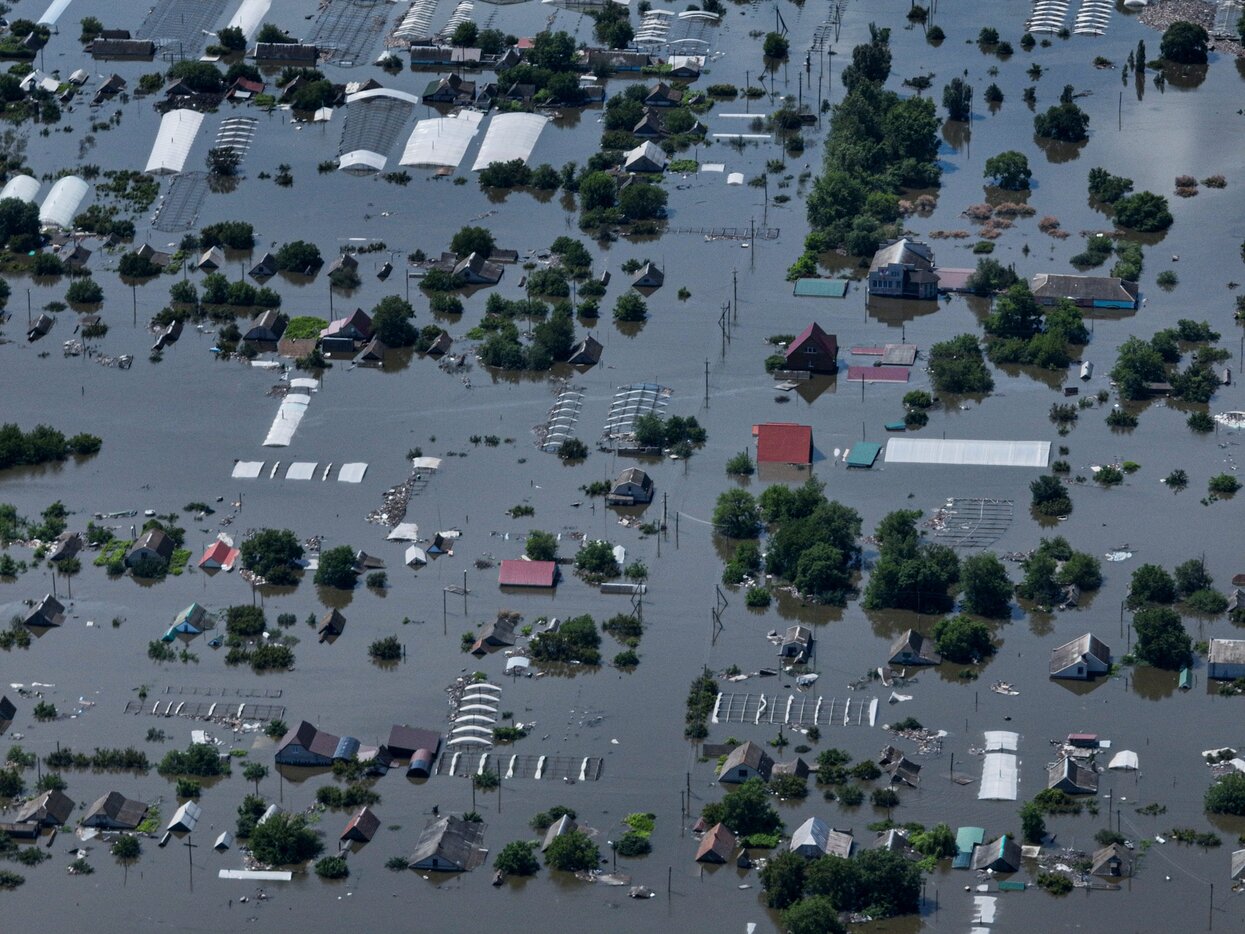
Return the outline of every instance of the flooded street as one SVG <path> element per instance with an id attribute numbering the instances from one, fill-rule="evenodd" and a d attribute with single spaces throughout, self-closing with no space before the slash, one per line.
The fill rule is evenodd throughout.
<path id="1" fill-rule="evenodd" d="M 200 522 L 183 512 L 191 568 L 152 586 L 106 576 L 85 552 L 65 625 L 0 657 L 0 689 L 20 705 L 4 741 L 37 753 L 135 745 L 154 763 L 204 723 L 122 712 L 145 686 L 149 705 L 170 688 L 279 691 L 285 718 L 379 745 L 395 723 L 445 730 L 448 687 L 461 675 L 483 670 L 531 735 L 493 756 L 601 757 L 599 781 L 515 778 L 486 793 L 461 776 L 408 780 L 400 768 L 376 782 L 378 835 L 349 857 L 350 879 L 333 884 L 308 873 L 264 887 L 216 878 L 242 858 L 210 847 L 252 787 L 240 774 L 247 760 L 270 766 L 259 792 L 291 811 L 309 807 L 332 773 L 274 769 L 269 738 L 213 731 L 248 756 L 200 799 L 204 815 L 187 854 L 148 839 L 128 874 L 98 840 L 88 844 L 94 875 L 65 877 L 74 841 L 64 833 L 19 890 L 0 893 L 0 929 L 76 932 L 91 918 L 103 929 L 352 931 L 379 914 L 403 928 L 473 932 L 483 922 L 541 932 L 562 917 L 595 931 L 778 931 L 755 871 L 700 866 L 679 796 L 689 787 L 694 811 L 720 798 L 711 762 L 683 737 L 684 698 L 698 672 L 774 667 L 771 632 L 799 622 L 815 627 L 817 683 L 805 692 L 787 675 L 720 684 L 725 692 L 879 702 L 877 722 L 825 725 L 806 759 L 833 745 L 865 760 L 893 739 L 882 725 L 909 715 L 945 735 L 938 755 L 921 756 L 921 789 L 902 789 L 894 820 L 985 827 L 987 839 L 1019 831 L 1018 806 L 1044 787 L 1054 739 L 1088 731 L 1140 756 L 1141 771 L 1101 773 L 1097 816 L 1047 818 L 1058 844 L 1093 851 L 1093 834 L 1113 820 L 1138 842 L 1181 826 L 1218 832 L 1221 848 L 1153 844 L 1121 891 L 999 893 L 992 932 L 1053 931 L 1109 923 L 1123 931 L 1240 930 L 1245 908 L 1231 889 L 1229 862 L 1245 820 L 1205 816 L 1201 800 L 1211 778 L 1199 752 L 1240 742 L 1240 698 L 1219 697 L 1200 657 L 1187 693 L 1172 672 L 1128 667 L 1091 685 L 1047 680 L 1049 650 L 1091 630 L 1121 659 L 1132 643 L 1123 603 L 1134 568 L 1203 557 L 1219 591 L 1240 571 L 1242 498 L 1200 503 L 1210 476 L 1238 469 L 1240 432 L 1191 433 L 1184 404 L 1160 400 L 1137 406 L 1139 428 L 1113 431 L 1095 406 L 1062 438 L 1046 414 L 1075 376 L 999 367 L 988 398 L 950 398 L 913 437 L 1049 441 L 1077 475 L 1126 459 L 1142 466 L 1117 488 L 1074 484 L 1068 520 L 1038 522 L 1028 507 L 1033 469 L 888 464 L 848 471 L 834 455 L 862 439 L 884 444 L 907 389 L 931 387 L 923 358 L 931 343 L 982 330 L 986 299 L 867 303 L 862 280 L 841 299 L 795 298 L 785 276 L 808 231 L 800 172 L 819 173 L 825 128 L 805 127 L 805 152 L 787 158 L 790 202 L 710 172 L 666 177 L 671 231 L 641 241 L 591 242 L 561 195 L 483 194 L 464 161 L 465 186 L 415 168 L 408 186 L 316 168 L 337 155 L 345 107 L 329 123 L 292 127 L 289 113 L 226 105 L 207 118 L 186 166 L 199 171 L 221 118 L 250 114 L 260 121 L 235 191 L 208 193 L 195 226 L 236 218 L 254 222 L 260 245 L 228 259 L 231 280 L 280 243 L 305 238 L 329 258 L 354 237 L 384 241 L 389 250 L 359 255 L 361 287 L 331 296 L 325 271 L 306 284 L 273 277 L 285 314 L 333 317 L 403 292 L 402 254 L 439 254 L 462 225 L 479 224 L 520 255 L 578 236 L 613 277 L 598 322 L 576 322 L 605 345 L 600 366 L 554 372 L 584 393 L 574 433 L 593 453 L 569 467 L 536 444 L 560 385 L 547 374 L 495 374 L 476 364 L 465 381 L 416 354 L 374 370 L 339 361 L 326 372 L 288 449 L 260 446 L 278 408 L 276 373 L 214 356 L 214 335 L 192 327 L 154 364 L 147 321 L 167 303 L 170 275 L 131 288 L 114 274 L 117 255 L 96 254 L 90 265 L 104 290 L 102 353 L 135 355 L 129 371 L 62 354 L 75 314 L 64 310 L 47 339 L 23 340 L 25 310 L 63 299 L 66 283 L 13 275 L 0 364 L 0 421 L 96 433 L 105 440 L 94 458 L 0 473 L 0 499 L 31 518 L 59 498 L 79 531 L 93 514 L 136 509 L 117 529 L 203 501 L 218 511 Z M 824 86 L 841 99 L 840 69 L 872 21 L 893 28 L 891 90 L 912 75 L 934 73 L 933 100 L 957 73 L 977 88 L 972 124 L 944 128 L 936 210 L 905 221 L 914 236 L 978 226 L 960 213 L 987 197 L 981 172 L 986 158 L 1011 147 L 1029 156 L 1034 214 L 1002 233 L 992 256 L 1023 275 L 1070 272 L 1084 232 L 1113 227 L 1087 200 L 1086 173 L 1098 165 L 1168 197 L 1175 225 L 1146 239 L 1139 311 L 1095 316 L 1084 356 L 1096 366 L 1081 395 L 1107 388 L 1118 345 L 1188 318 L 1210 321 L 1232 354 L 1233 384 L 1217 390 L 1210 412 L 1245 409 L 1234 304 L 1245 229 L 1241 60 L 1215 53 L 1205 73 L 1159 87 L 1120 82 L 1120 66 L 1142 37 L 1156 57 L 1160 36 L 1118 5 L 1105 35 L 1019 50 L 1029 3 L 942 0 L 933 19 L 948 35 L 938 47 L 905 22 L 906 4 L 847 2 Z M 935 510 L 955 496 L 1014 500 L 1014 517 L 989 550 L 1025 553 L 1055 533 L 1096 556 L 1125 547 L 1132 559 L 1103 565 L 1105 584 L 1075 608 L 1051 615 L 1020 608 L 994 632 L 1001 648 L 971 681 L 952 663 L 921 671 L 898 705 L 876 680 L 854 689 L 908 627 L 928 633 L 939 616 L 804 605 L 785 592 L 766 610 L 747 610 L 742 589 L 726 587 L 720 632 L 711 617 L 729 544 L 712 533 L 715 497 L 737 482 L 754 493 L 808 474 L 765 468 L 745 482 L 726 477 L 725 460 L 753 444 L 751 425 L 771 420 L 811 424 L 817 454 L 812 471 L 831 497 L 859 511 L 866 536 L 893 509 Z M 573 555 L 578 533 L 620 545 L 650 569 L 639 664 L 507 679 L 503 652 L 477 660 L 461 650 L 461 636 L 508 609 L 534 619 L 592 614 L 598 624 L 631 605 L 566 573 L 554 593 L 501 592 L 494 563 L 521 555 L 527 531 L 560 532 L 562 557 Z M 690 459 L 644 462 L 658 493 L 643 520 L 668 523 L 665 536 L 644 535 L 580 489 L 635 463 L 596 449 L 616 389 L 639 382 L 672 388 L 667 414 L 697 417 L 709 439 Z M 553 804 L 573 807 L 606 856 L 630 812 L 656 814 L 652 855 L 618 861 L 618 870 L 657 893 L 650 901 L 548 870 L 492 888 L 491 858 Z M 193 565 L 216 536 L 272 527 L 364 550 L 386 561 L 389 589 L 323 590 L 306 575 L 296 588 L 252 588 L 238 573 L 207 575 Z M 258 676 L 196 639 L 194 663 L 149 661 L 145 648 L 191 600 L 214 611 L 251 602 L 298 617 L 295 671 Z M 160 120 L 148 96 L 89 113 L 83 96 L 63 121 L 74 133 L 31 134 L 25 158 L 38 176 L 71 164 L 141 169 Z M 483 816 L 490 867 L 456 875 L 387 872 L 385 860 L 410 853 L 428 818 L 474 809 Z M 456 548 L 415 573 L 367 513 L 408 476 L 412 449 L 443 462 L 406 511 L 422 534 L 461 528 Z M 148 5 L 75 0 L 46 50 L 45 68 L 137 77 L 167 64 L 91 62 L 75 41 L 81 16 L 137 31 Z M 813 319 L 839 338 L 840 372 L 780 394 L 764 369 L 769 335 L 798 333 Z M 756 82 L 771 5 L 730 4 L 700 84 Z M 878 933 L 973 929 L 973 874 L 944 865 L 927 879 L 922 915 L 870 925 Z M 830 5 L 780 3 L 793 51 L 769 85 L 812 100 L 824 62 L 801 63 Z M 1021 90 L 1034 83 L 1040 113 L 1071 83 L 1091 121 L 1089 143 L 1064 151 L 1038 145 Z M 66 769 L 73 820 L 109 789 L 160 805 L 163 826 L 177 807 L 172 780 Z M 523 37 L 549 26 L 591 41 L 591 18 L 550 4 L 477 5 L 474 20 Z M 906 340 L 922 351 L 907 386 L 847 382 L 847 348 Z M 1019 732 L 1019 801 L 977 801 L 984 730 Z M 547 126 L 530 163 L 585 163 L 600 146 L 599 108 Z M 779 805 L 788 831 L 815 814 L 867 846 L 885 810 L 826 802 L 812 785 L 804 802 Z M 491 291 L 518 300 L 523 269 L 509 266 L 499 287 L 464 296 L 464 314 L 436 318 L 410 279 L 416 327 L 439 322 L 463 352 Z M 639 329 L 610 320 L 627 259 L 653 260 L 666 274 Z M 776 146 L 712 144 L 696 155 L 752 179 L 783 154 Z M 47 565 L 0 582 L 0 621 L 54 588 Z M 372 79 L 417 95 L 437 73 L 326 66 L 332 81 Z M 35 682 L 68 718 L 40 724 L 7 685 Z M 928 240 L 941 267 L 973 267 L 975 237 Z M 309 34 L 311 3 L 276 0 L 264 21 Z M 709 741 L 776 739 L 778 724 L 713 724 Z M 349 622 L 336 644 L 321 643 L 303 620 L 334 606 Z M 777 107 L 741 97 L 703 115 L 711 134 L 740 128 L 726 113 Z M 1227 188 L 1172 198 L 1174 176 L 1223 173 Z M 775 240 L 707 240 L 701 229 L 752 225 L 778 229 Z M 367 644 L 392 634 L 404 644 L 405 660 L 389 668 L 371 662 Z M 1238 634 L 1225 617 L 1185 619 L 1194 642 Z M 1002 60 L 970 42 L 988 24 L 1018 48 Z M 152 229 L 149 213 L 133 241 L 172 251 L 182 234 Z M 74 160 L 90 122 L 120 109 L 123 119 Z M 330 851 L 351 812 L 327 811 L 318 822 Z M 234 461 L 265 461 L 258 480 L 231 479 Z M 366 462 L 363 483 L 336 483 L 338 466 Z M 1175 494 L 1159 481 L 1177 467 L 1188 472 L 1189 489 Z M 312 481 L 283 479 L 294 461 L 318 463 Z M 1037 230 L 1047 214 L 1073 235 L 1061 241 Z M 256 177 L 288 163 L 292 188 Z M 1006 94 L 995 113 L 980 98 L 992 81 Z M 737 291 L 729 343 L 717 320 Z M 1166 292 L 1154 280 L 1170 268 L 1181 284 Z M 378 4 L 391 27 L 407 6 Z M 399 272 L 380 283 L 375 271 L 392 258 Z M 991 693 L 998 680 L 1013 683 L 1020 696 Z M 164 729 L 166 743 L 144 742 L 149 727 Z M 1047 71 L 1036 83 L 1024 74 L 1034 60 Z M 606 660 L 622 647 L 603 634 Z"/>

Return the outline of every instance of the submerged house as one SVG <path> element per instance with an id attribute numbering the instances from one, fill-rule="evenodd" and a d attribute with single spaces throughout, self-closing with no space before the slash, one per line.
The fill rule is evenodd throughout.
<path id="1" fill-rule="evenodd" d="M 1082 765 L 1074 758 L 1066 757 L 1048 767 L 1048 788 L 1057 789 L 1072 795 L 1093 795 L 1097 793 L 1098 785 L 1098 775 L 1093 770 Z"/>
<path id="2" fill-rule="evenodd" d="M 395 759 L 407 759 L 414 760 L 424 754 L 433 759 L 441 748 L 441 734 L 437 731 L 400 725 L 393 725 L 385 747 L 389 755 Z"/>
<path id="3" fill-rule="evenodd" d="M 624 470 L 615 481 L 606 497 L 608 505 L 628 506 L 651 503 L 654 492 L 654 485 L 650 476 L 643 469 L 632 467 Z"/>
<path id="4" fill-rule="evenodd" d="M 914 788 L 919 787 L 919 775 L 921 768 L 920 764 L 906 757 L 903 752 L 890 744 L 883 748 L 877 763 L 884 773 L 889 775 L 891 784 L 904 783 Z"/>
<path id="5" fill-rule="evenodd" d="M 10 722 L 15 718 L 17 710 L 13 702 L 6 696 L 0 694 L 0 723 L 5 723 Z"/>
<path id="6" fill-rule="evenodd" d="M 971 868 L 976 871 L 990 870 L 996 873 L 1013 873 L 1019 870 L 1022 856 L 1020 846 L 1009 835 L 1004 835 L 990 843 L 978 844 L 973 850 Z"/>
<path id="7" fill-rule="evenodd" d="M 636 277 L 632 282 L 632 287 L 639 289 L 658 289 L 664 284 L 664 271 L 651 262 L 647 262 L 639 271 Z"/>
<path id="8" fill-rule="evenodd" d="M 276 748 L 275 763 L 295 766 L 330 767 L 341 738 L 321 730 L 309 722 L 304 720 L 288 731 Z"/>
<path id="9" fill-rule="evenodd" d="M 421 834 L 414 852 L 409 860 L 409 868 L 419 871 L 431 871 L 454 872 L 469 871 L 479 866 L 487 856 L 487 851 L 482 846 L 485 824 L 452 816 L 445 816 L 429 822 Z"/>
<path id="10" fill-rule="evenodd" d="M 653 142 L 646 140 L 627 152 L 624 157 L 624 167 L 627 172 L 636 173 L 660 173 L 664 171 L 668 162 L 665 152 Z"/>
<path id="11" fill-rule="evenodd" d="M 124 561 L 126 567 L 132 567 L 136 564 L 146 559 L 152 559 L 168 562 L 171 558 L 175 548 L 173 540 L 161 529 L 153 528 L 144 533 L 127 552 Z"/>
<path id="12" fill-rule="evenodd" d="M 82 826 L 108 830 L 134 830 L 144 820 L 150 806 L 139 801 L 128 799 L 119 792 L 111 791 L 95 801 L 87 811 L 81 822 Z"/>
<path id="13" fill-rule="evenodd" d="M 906 238 L 902 238 L 885 245 L 875 253 L 869 269 L 867 291 L 872 296 L 911 299 L 932 300 L 938 297 L 938 276 L 935 270 L 933 253 L 928 245 Z"/>
<path id="14" fill-rule="evenodd" d="M 813 642 L 813 636 L 811 628 L 796 624 L 787 628 L 780 645 L 779 657 L 793 660 L 797 662 L 803 662 L 810 656 Z"/>
<path id="15" fill-rule="evenodd" d="M 490 261 L 480 253 L 474 252 L 457 263 L 453 270 L 453 275 L 462 277 L 467 284 L 478 285 L 496 285 L 500 280 L 504 272 L 502 265 Z"/>
<path id="16" fill-rule="evenodd" d="M 17 813 L 13 823 L 22 824 L 34 824 L 40 826 L 60 826 L 65 824 L 74 806 L 74 801 L 61 791 L 51 789 L 23 805 Z"/>
<path id="17" fill-rule="evenodd" d="M 372 335 L 372 324 L 370 316 L 361 309 L 356 308 L 350 315 L 332 321 L 320 332 L 321 348 L 327 352 L 339 352 L 354 353 L 355 343 L 369 341 Z"/>
<path id="18" fill-rule="evenodd" d="M 850 833 L 835 830 L 818 817 L 810 817 L 793 832 L 789 847 L 790 851 L 810 859 L 816 859 L 828 855 L 834 855 L 845 859 L 850 857 L 854 840 Z"/>
<path id="19" fill-rule="evenodd" d="M 1208 652 L 1207 675 L 1210 679 L 1223 680 L 1234 680 L 1245 676 L 1245 640 L 1227 639 L 1211 639 Z"/>
<path id="20" fill-rule="evenodd" d="M 1039 305 L 1052 306 L 1065 299 L 1080 307 L 1103 309 L 1136 310 L 1139 303 L 1139 290 L 1138 283 L 1114 277 L 1070 275 L 1039 273 L 1030 280 L 1030 290 Z"/>
<path id="21" fill-rule="evenodd" d="M 1109 648 L 1092 634 L 1087 633 L 1052 650 L 1049 667 L 1049 677 L 1058 679 L 1090 680 L 1095 676 L 1110 671 L 1111 657 Z"/>
<path id="22" fill-rule="evenodd" d="M 281 313 L 274 309 L 268 309 L 251 321 L 249 326 L 242 336 L 244 340 L 255 342 L 278 342 L 285 331 L 287 320 Z"/>
<path id="23" fill-rule="evenodd" d="M 529 561 L 521 559 L 506 559 L 500 562 L 499 577 L 499 585 L 505 587 L 521 587 L 554 588 L 559 570 L 555 561 Z"/>
<path id="24" fill-rule="evenodd" d="M 721 823 L 717 823 L 706 832 L 699 845 L 696 854 L 695 861 L 701 863 L 724 864 L 728 862 L 737 846 L 737 840 L 735 835 Z"/>
<path id="25" fill-rule="evenodd" d="M 240 550 L 222 540 L 218 540 L 206 549 L 198 565 L 202 570 L 232 570 L 240 554 Z"/>
<path id="26" fill-rule="evenodd" d="M 1117 878 L 1132 876 L 1132 855 L 1130 851 L 1119 843 L 1113 843 L 1096 851 L 1092 857 L 1091 874 L 1105 878 Z"/>
<path id="27" fill-rule="evenodd" d="M 717 774 L 717 782 L 725 784 L 740 784 L 755 776 L 764 781 L 769 781 L 775 763 L 764 748 L 752 741 L 747 741 L 733 750 L 726 758 Z"/>
<path id="28" fill-rule="evenodd" d="M 514 629 L 517 617 L 507 614 L 500 614 L 497 618 L 489 622 L 482 628 L 478 637 L 470 650 L 470 654 L 480 657 L 488 653 L 491 649 L 515 645 Z"/>
<path id="29" fill-rule="evenodd" d="M 905 666 L 936 665 L 941 663 L 941 655 L 935 649 L 933 640 L 928 638 L 916 630 L 908 629 L 891 647 L 891 654 L 888 660 L 890 665 Z"/>
<path id="30" fill-rule="evenodd" d="M 551 825 L 547 828 L 540 847 L 542 852 L 546 851 L 558 837 L 571 833 L 578 829 L 578 823 L 568 814 L 563 814 Z"/>
<path id="31" fill-rule="evenodd" d="M 812 427 L 790 423 L 765 423 L 754 426 L 753 433 L 757 440 L 757 464 L 765 463 L 807 465 L 812 462 L 813 450 Z"/>
<path id="32" fill-rule="evenodd" d="M 200 819 L 202 815 L 201 807 L 193 801 L 187 801 L 176 811 L 166 828 L 167 831 L 175 833 L 192 832 Z"/>
<path id="33" fill-rule="evenodd" d="M 369 807 L 363 806 L 349 821 L 339 838 L 339 842 L 359 842 L 366 843 L 370 841 L 380 826 L 380 820 Z"/>
<path id="34" fill-rule="evenodd" d="M 23 620 L 26 626 L 32 628 L 48 628 L 60 626 L 64 623 L 66 616 L 64 606 L 52 595 L 48 594 L 33 607 L 31 613 Z"/>
<path id="35" fill-rule="evenodd" d="M 567 362 L 574 366 L 593 366 L 599 362 L 603 351 L 603 345 L 589 334 L 578 344 L 572 350 Z"/>
<path id="36" fill-rule="evenodd" d="M 837 372 L 837 337 L 826 332 L 814 321 L 790 343 L 784 352 L 784 369 L 826 374 Z"/>
<path id="37" fill-rule="evenodd" d="M 317 627 L 317 633 L 321 642 L 338 637 L 343 633 L 347 619 L 335 608 L 328 611 L 320 617 Z"/>

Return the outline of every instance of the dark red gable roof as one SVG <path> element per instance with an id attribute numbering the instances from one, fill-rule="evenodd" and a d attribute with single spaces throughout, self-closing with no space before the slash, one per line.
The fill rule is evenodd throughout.
<path id="1" fill-rule="evenodd" d="M 757 462 L 762 463 L 803 464 L 811 464 L 813 447 L 811 426 L 800 425 L 789 423 L 769 423 L 755 426 L 754 433 L 757 438 Z"/>
<path id="2" fill-rule="evenodd" d="M 821 352 L 833 359 L 837 356 L 837 341 L 835 337 L 826 333 L 817 323 L 813 322 L 790 343 L 784 355 L 787 360 L 791 359 L 792 355 L 800 351 L 806 343 L 812 342 L 817 345 Z"/>
<path id="3" fill-rule="evenodd" d="M 499 580 L 500 586 L 518 586 L 551 588 L 556 584 L 557 564 L 551 561 L 529 561 L 518 559 L 508 559 L 501 562 Z"/>

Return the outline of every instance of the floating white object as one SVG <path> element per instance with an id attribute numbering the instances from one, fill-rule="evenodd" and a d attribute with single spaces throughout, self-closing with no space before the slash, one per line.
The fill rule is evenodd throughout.
<path id="1" fill-rule="evenodd" d="M 295 462 L 290 464 L 286 474 L 285 479 L 290 480 L 312 480 L 317 466 L 316 462 Z"/>
<path id="2" fill-rule="evenodd" d="M 231 476 L 238 479 L 254 479 L 258 478 L 264 466 L 264 462 L 239 461 L 235 463 Z"/>
<path id="3" fill-rule="evenodd" d="M 366 463 L 353 462 L 344 464 L 340 468 L 338 476 L 338 482 L 355 483 L 360 483 L 363 479 L 368 466 Z"/>

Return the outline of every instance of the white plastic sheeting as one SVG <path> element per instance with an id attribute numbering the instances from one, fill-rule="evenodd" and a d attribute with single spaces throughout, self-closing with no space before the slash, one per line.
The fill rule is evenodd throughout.
<path id="1" fill-rule="evenodd" d="M 347 463 L 342 465 L 337 478 L 339 482 L 354 483 L 360 483 L 363 479 L 367 469 L 368 463 L 355 462 L 353 463 Z"/>
<path id="2" fill-rule="evenodd" d="M 289 445 L 293 436 L 306 412 L 310 399 L 308 395 L 290 392 L 283 400 L 277 414 L 263 443 L 266 447 L 284 447 Z"/>
<path id="3" fill-rule="evenodd" d="M 990 752 L 1000 751 L 1007 752 L 1017 752 L 1019 734 L 1011 731 L 985 731 L 985 751 Z"/>
<path id="4" fill-rule="evenodd" d="M 418 121 L 409 138 L 400 161 L 401 165 L 415 167 L 443 167 L 456 168 L 462 160 L 484 117 L 479 111 L 464 110 L 446 117 Z"/>
<path id="5" fill-rule="evenodd" d="M 240 6 L 228 23 L 228 27 L 240 28 L 248 40 L 252 38 L 268 12 L 271 5 L 271 0 L 243 0 Z"/>
<path id="6" fill-rule="evenodd" d="M 441 462 L 441 458 L 423 456 L 412 459 L 412 467 L 416 470 L 425 470 L 423 469 L 435 470 L 439 469 Z"/>
<path id="7" fill-rule="evenodd" d="M 542 130 L 548 122 L 548 118 L 542 115 L 525 113 L 508 113 L 495 116 L 491 121 L 472 169 L 477 172 L 495 162 L 507 162 L 520 159 L 526 162 L 530 157 Z"/>
<path id="8" fill-rule="evenodd" d="M 231 476 L 236 479 L 256 479 L 259 477 L 265 462 L 239 461 L 235 463 Z"/>
<path id="9" fill-rule="evenodd" d="M 0 200 L 16 198 L 28 203 L 34 203 L 42 183 L 28 175 L 17 175 L 10 179 L 0 191 Z"/>
<path id="10" fill-rule="evenodd" d="M 1044 468 L 1049 463 L 1050 441 L 955 440 L 949 439 L 893 438 L 887 443 L 886 458 L 887 463 L 914 463 L 925 464 L 998 466 Z"/>
<path id="11" fill-rule="evenodd" d="M 1112 770 L 1139 770 L 1139 759 L 1137 753 L 1129 750 L 1123 750 L 1114 754 L 1109 763 L 1108 768 Z"/>
<path id="12" fill-rule="evenodd" d="M 73 0 L 53 0 L 37 22 L 39 24 L 51 26 L 55 24 Z"/>
<path id="13" fill-rule="evenodd" d="M 162 174 L 175 174 L 181 172 L 204 119 L 204 114 L 190 109 L 175 109 L 164 114 L 145 169 L 147 173 Z"/>
<path id="14" fill-rule="evenodd" d="M 413 542 L 418 540 L 419 534 L 418 525 L 415 523 L 405 522 L 397 525 L 385 538 L 390 541 L 408 541 Z"/>
<path id="15" fill-rule="evenodd" d="M 1018 769 L 1016 756 L 1011 753 L 988 753 L 984 756 L 982 781 L 978 796 L 978 800 L 1004 800 L 1013 801 L 1017 799 L 1018 785 Z"/>
<path id="16" fill-rule="evenodd" d="M 358 174 L 367 174 L 382 171 L 388 158 L 384 155 L 370 150 L 360 149 L 342 154 L 339 158 L 338 170 Z"/>
<path id="17" fill-rule="evenodd" d="M 427 559 L 426 552 L 422 549 L 415 545 L 410 545 L 405 552 L 404 559 L 407 566 L 412 567 L 427 565 Z"/>
<path id="18" fill-rule="evenodd" d="M 76 176 L 65 176 L 58 180 L 49 192 L 40 209 L 39 220 L 42 225 L 66 228 L 70 227 L 74 217 L 89 191 L 89 186 L 86 181 Z"/>
<path id="19" fill-rule="evenodd" d="M 318 465 L 316 462 L 294 462 L 288 467 L 285 479 L 290 480 L 309 480 L 313 479 L 315 471 Z"/>

